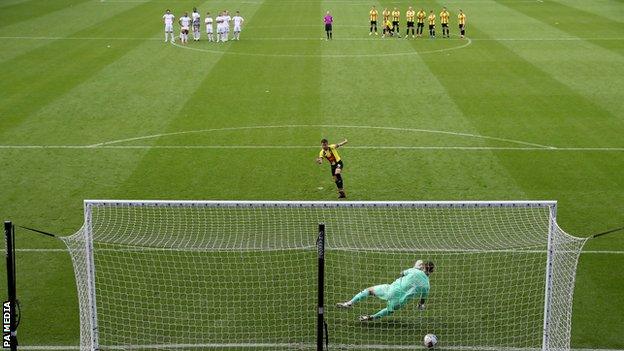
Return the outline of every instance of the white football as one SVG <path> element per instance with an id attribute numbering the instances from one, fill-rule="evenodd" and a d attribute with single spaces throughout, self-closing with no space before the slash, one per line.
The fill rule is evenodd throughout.
<path id="1" fill-rule="evenodd" d="M 438 341 L 437 337 L 433 334 L 428 334 L 424 336 L 423 342 L 424 346 L 428 348 L 432 348 L 436 345 Z"/>

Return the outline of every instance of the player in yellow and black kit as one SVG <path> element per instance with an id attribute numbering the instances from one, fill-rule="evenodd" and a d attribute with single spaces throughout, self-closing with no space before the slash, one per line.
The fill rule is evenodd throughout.
<path id="1" fill-rule="evenodd" d="M 450 38 L 449 27 L 448 28 L 450 14 L 447 10 L 445 6 L 440 14 L 440 21 L 442 28 L 443 33 L 443 37 Z"/>
<path id="2" fill-rule="evenodd" d="M 411 6 L 407 10 L 406 14 L 407 26 L 406 36 L 405 38 L 407 39 L 409 35 L 410 29 L 411 27 L 412 34 L 412 38 L 416 37 L 415 36 L 414 22 L 416 13 L 415 12 Z"/>
<path id="3" fill-rule="evenodd" d="M 391 12 L 387 9 L 389 8 L 385 8 L 382 13 L 383 17 L 383 23 L 385 24 L 386 21 L 390 20 L 390 18 Z"/>
<path id="4" fill-rule="evenodd" d="M 374 5 L 370 11 L 369 10 L 370 26 L 370 30 L 369 35 L 372 35 L 374 28 L 375 35 L 378 35 L 377 28 L 377 23 L 378 11 L 377 11 L 375 6 Z"/>
<path id="5" fill-rule="evenodd" d="M 430 14 L 428 17 L 429 28 L 429 32 L 430 38 L 435 38 L 435 23 L 436 17 L 433 10 L 432 11 L 431 9 Z"/>
<path id="6" fill-rule="evenodd" d="M 384 38 L 387 34 L 387 36 L 391 36 L 393 35 L 392 28 L 392 23 L 388 18 L 383 24 L 383 31 L 382 38 Z"/>
<path id="7" fill-rule="evenodd" d="M 396 33 L 397 37 L 400 38 L 399 26 L 400 16 L 400 12 L 396 6 L 392 12 L 392 20 L 393 32 Z"/>
<path id="8" fill-rule="evenodd" d="M 464 38 L 465 36 L 465 35 L 466 15 L 465 15 L 461 9 L 459 10 L 458 21 L 461 38 Z"/>
<path id="9" fill-rule="evenodd" d="M 416 13 L 417 21 L 417 37 L 421 37 L 422 35 L 425 20 L 427 16 L 425 11 L 421 8 L 417 14 Z"/>
<path id="10" fill-rule="evenodd" d="M 333 144 L 329 144 L 327 139 L 322 139 L 321 144 L 322 148 L 317 159 L 317 164 L 322 164 L 323 158 L 327 159 L 331 166 L 331 173 L 338 190 L 339 198 L 344 198 L 346 197 L 343 186 L 343 182 L 341 174 L 342 170 L 344 166 L 340 156 L 337 150 L 348 142 L 346 138 L 342 143 Z"/>

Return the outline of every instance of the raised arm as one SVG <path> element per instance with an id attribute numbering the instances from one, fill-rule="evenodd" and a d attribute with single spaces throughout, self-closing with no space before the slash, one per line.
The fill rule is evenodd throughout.
<path id="1" fill-rule="evenodd" d="M 336 143 L 336 148 L 340 147 L 346 144 L 347 144 L 348 140 L 347 139 L 343 139 L 345 140 L 341 142 L 337 144 Z"/>

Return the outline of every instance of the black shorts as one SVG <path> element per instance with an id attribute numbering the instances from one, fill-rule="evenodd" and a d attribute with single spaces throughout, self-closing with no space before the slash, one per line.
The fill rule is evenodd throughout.
<path id="1" fill-rule="evenodd" d="M 464 25 L 463 24 L 459 24 L 459 29 L 462 30 L 464 29 Z"/>
<path id="2" fill-rule="evenodd" d="M 181 32 L 183 34 L 188 34 L 189 32 L 189 30 L 187 29 L 182 29 Z"/>
<path id="3" fill-rule="evenodd" d="M 332 24 L 325 24 L 325 31 L 332 31 Z"/>
<path id="4" fill-rule="evenodd" d="M 414 23 L 412 20 L 411 22 L 407 22 L 407 26 L 408 28 L 412 28 L 414 27 Z"/>
<path id="5" fill-rule="evenodd" d="M 424 27 L 424 23 L 419 23 L 421 22 L 417 23 L 417 25 L 420 29 L 420 27 Z"/>
<path id="6" fill-rule="evenodd" d="M 442 23 L 441 25 L 443 28 L 447 28 L 448 27 L 448 23 Z"/>
<path id="7" fill-rule="evenodd" d="M 429 28 L 430 30 L 435 28 L 435 25 L 429 25 Z"/>
<path id="8" fill-rule="evenodd" d="M 371 26 L 372 25 L 376 25 L 375 26 L 377 25 L 377 21 L 370 21 Z"/>
<path id="9" fill-rule="evenodd" d="M 335 174 L 336 169 L 341 168 L 339 169 L 343 169 L 343 164 L 342 160 L 335 163 L 336 164 L 331 165 L 331 175 L 334 176 Z"/>
<path id="10" fill-rule="evenodd" d="M 392 21 L 393 28 L 394 27 L 399 26 L 399 21 Z"/>

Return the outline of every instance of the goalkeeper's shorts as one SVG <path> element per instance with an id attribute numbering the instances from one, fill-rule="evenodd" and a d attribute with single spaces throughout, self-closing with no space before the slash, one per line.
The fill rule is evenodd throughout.
<path id="1" fill-rule="evenodd" d="M 388 300 L 389 296 L 390 285 L 388 284 L 380 284 L 382 285 L 377 285 L 372 287 L 372 288 L 374 292 L 375 296 L 383 300 Z"/>

